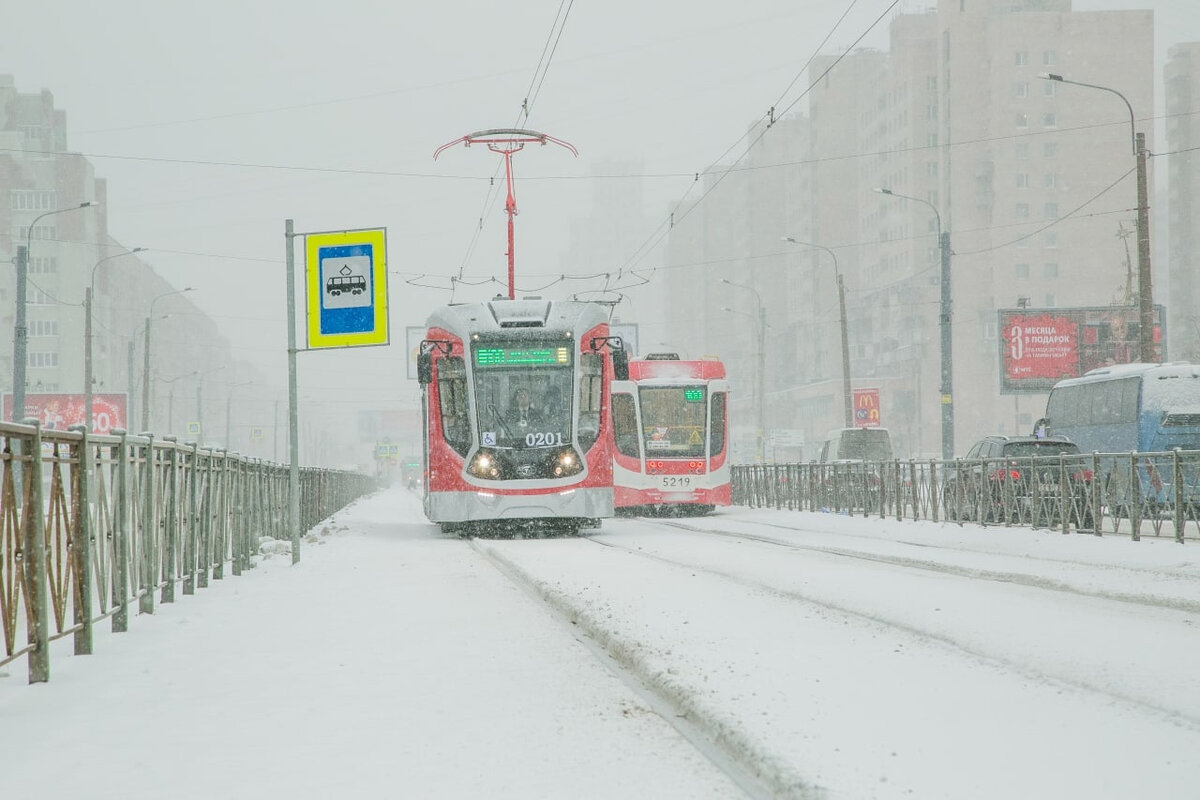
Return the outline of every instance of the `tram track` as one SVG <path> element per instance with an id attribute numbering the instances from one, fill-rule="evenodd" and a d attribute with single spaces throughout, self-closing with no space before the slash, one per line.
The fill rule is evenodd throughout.
<path id="1" fill-rule="evenodd" d="M 1012 646 L 994 635 L 979 638 L 972 629 L 923 624 L 921 617 L 864 608 L 782 579 L 722 565 L 737 560 L 720 558 L 721 545 L 704 549 L 708 559 L 691 555 L 695 541 L 666 542 L 653 528 L 677 530 L 719 542 L 749 541 L 765 547 L 785 547 L 800 558 L 809 555 L 929 576 L 936 585 L 944 578 L 985 582 L 986 592 L 1034 592 L 1034 605 L 1037 591 L 1071 592 L 1080 603 L 1117 602 L 1132 612 L 1139 602 L 1004 578 L 1002 572 L 943 568 L 935 561 L 899 558 L 825 546 L 801 546 L 762 535 L 706 530 L 675 521 L 635 520 L 639 527 L 629 531 L 618 526 L 571 542 L 569 547 L 601 548 L 618 556 L 598 558 L 571 551 L 568 575 L 545 567 L 519 543 L 474 539 L 470 545 L 529 596 L 544 605 L 655 711 L 752 797 L 823 797 L 818 778 L 806 773 L 793 754 L 776 746 L 769 725 L 744 712 L 730 692 L 713 692 L 709 680 L 718 666 L 696 647 L 721 641 L 721 627 L 685 609 L 676 621 L 686 633 L 664 640 L 638 614 L 650 612 L 617 588 L 620 576 L 632 570 L 650 585 L 696 579 L 722 597 L 736 593 L 763 605 L 764 616 L 792 606 L 795 620 L 817 618 L 855 639 L 897 641 L 897 652 L 940 653 L 960 670 L 982 671 L 998 680 L 1031 686 L 1096 706 L 1121 708 L 1140 717 L 1160 720 L 1193 732 L 1200 732 L 1200 706 L 1173 703 L 1170 697 L 1140 687 L 1134 672 L 1118 666 L 1107 670 L 1095 658 L 1075 668 L 1038 659 L 1036 638 Z M 732 644 L 720 663 L 789 674 L 780 662 Z M 1180 609 L 1159 604 L 1155 614 L 1178 614 Z"/>
<path id="2" fill-rule="evenodd" d="M 811 800 L 825 797 L 825 793 L 793 769 L 788 763 L 697 701 L 694 692 L 667 672 L 657 669 L 643 656 L 642 648 L 608 629 L 566 594 L 556 591 L 500 552 L 493 540 L 469 539 L 468 544 L 473 550 L 534 601 L 543 606 L 618 679 L 626 685 L 655 713 L 672 727 L 703 756 L 744 791 L 753 800 L 780 798 Z"/>
<path id="3" fill-rule="evenodd" d="M 697 526 L 674 520 L 639 518 L 641 522 L 660 525 L 697 534 L 752 541 L 801 552 L 809 552 L 899 567 L 1011 584 L 1109 601 L 1200 614 L 1200 600 L 1143 593 L 1095 590 L 1062 579 L 1027 572 L 987 570 L 928 559 L 921 559 L 840 547 L 835 547 L 791 541 L 772 536 Z M 1048 569 L 1061 569 L 1065 566 L 1096 571 L 1129 571 L 1129 567 L 1034 559 Z M 795 532 L 796 528 L 755 521 L 738 521 L 743 525 L 753 525 Z M 1170 573 L 1143 571 L 1167 580 L 1181 577 Z M 907 546 L 927 548 L 927 544 L 912 542 L 896 542 Z M 979 551 L 952 551 L 957 554 L 974 555 Z"/>
<path id="4" fill-rule="evenodd" d="M 717 578 L 737 584 L 751 591 L 768 594 L 851 618 L 870 625 L 881 625 L 907 636 L 951 650 L 968 659 L 995 667 L 1031 680 L 1099 696 L 1137 710 L 1163 716 L 1200 732 L 1200 712 L 1188 714 L 1128 692 L 1118 691 L 1069 674 L 1052 673 L 1025 662 L 999 654 L 995 650 L 975 645 L 963 638 L 946 634 L 931 627 L 908 623 L 891 615 L 867 613 L 847 603 L 832 602 L 813 593 L 807 593 L 690 560 L 648 552 L 644 549 L 591 537 L 587 540 L 604 547 L 617 549 L 634 556 L 657 561 L 671 567 L 702 571 Z M 1142 598 L 1111 597 L 1095 592 L 1081 592 L 1014 578 L 1000 577 L 1007 574 L 976 570 L 943 570 L 934 562 L 917 562 L 910 559 L 880 557 L 834 548 L 798 546 L 764 537 L 724 531 L 716 532 L 723 538 L 749 540 L 827 556 L 843 557 L 899 568 L 938 572 L 948 576 L 970 580 L 986 580 L 1040 590 L 1065 591 L 1084 597 L 1112 602 L 1145 604 Z M 715 532 L 662 520 L 641 520 L 702 534 Z M 1189 611 L 1172 605 L 1149 603 L 1169 611 Z"/>

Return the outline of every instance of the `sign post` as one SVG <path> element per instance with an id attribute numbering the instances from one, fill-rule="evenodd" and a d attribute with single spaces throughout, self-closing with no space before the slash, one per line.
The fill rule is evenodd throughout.
<path id="1" fill-rule="evenodd" d="M 293 220 L 287 218 L 285 225 L 287 317 L 288 330 L 289 446 L 289 490 L 288 525 L 292 547 L 292 564 L 298 563 L 300 555 L 298 382 L 296 361 L 297 337 L 295 270 L 295 238 L 305 239 L 305 266 L 307 351 L 326 349 L 389 344 L 387 288 L 386 228 L 309 232 L 295 232 Z"/>

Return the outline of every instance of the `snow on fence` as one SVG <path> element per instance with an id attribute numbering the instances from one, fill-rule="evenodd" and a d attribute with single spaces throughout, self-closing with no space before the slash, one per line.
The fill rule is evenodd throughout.
<path id="1" fill-rule="evenodd" d="M 49 678 L 49 642 L 72 635 L 75 654 L 91 654 L 93 625 L 110 617 L 113 632 L 126 631 L 130 606 L 136 602 L 139 613 L 152 613 L 156 602 L 174 603 L 177 587 L 186 595 L 224 577 L 227 564 L 235 576 L 250 567 L 260 538 L 288 539 L 288 467 L 219 450 L 115 431 L 113 435 L 93 436 L 81 428 L 68 431 L 42 431 L 37 424 L 0 423 L 0 619 L 3 635 L 0 667 L 27 655 L 30 683 Z M 350 472 L 305 468 L 300 471 L 300 531 L 304 531 L 376 487 L 374 478 Z"/>
<path id="2" fill-rule="evenodd" d="M 1145 535 L 1174 537 L 1178 542 L 1200 539 L 1200 451 L 1177 450 L 1163 453 L 1100 453 L 972 460 L 853 462 L 735 465 L 732 470 L 733 503 L 740 505 L 934 521 L 974 521 L 987 525 L 1019 525 L 1058 530 L 1124 534 L 1136 541 Z"/>

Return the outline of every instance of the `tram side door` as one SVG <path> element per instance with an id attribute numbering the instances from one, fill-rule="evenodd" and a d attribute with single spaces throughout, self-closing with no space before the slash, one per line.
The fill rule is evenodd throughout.
<path id="1" fill-rule="evenodd" d="M 614 441 L 617 460 L 626 461 L 625 468 L 629 469 L 628 459 L 637 461 L 636 472 L 643 472 L 641 409 L 638 402 L 637 385 L 634 381 L 613 380 L 610 385 Z"/>
<path id="2" fill-rule="evenodd" d="M 711 380 L 708 385 L 708 429 L 706 439 L 706 458 L 709 470 L 713 469 L 712 459 L 722 457 L 728 446 L 728 432 L 730 428 L 728 419 L 729 405 L 729 382 L 725 380 Z"/>

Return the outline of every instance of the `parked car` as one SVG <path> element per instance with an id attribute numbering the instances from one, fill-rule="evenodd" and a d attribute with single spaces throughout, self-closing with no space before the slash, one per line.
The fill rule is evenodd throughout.
<path id="1" fill-rule="evenodd" d="M 1013 436 L 993 435 L 984 438 L 971 447 L 945 481 L 943 498 L 948 518 L 1038 525 L 1059 523 L 1065 518 L 1077 527 L 1092 528 L 1094 523 L 1090 499 L 1093 474 L 1077 445 L 1064 437 Z"/>

